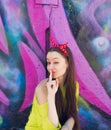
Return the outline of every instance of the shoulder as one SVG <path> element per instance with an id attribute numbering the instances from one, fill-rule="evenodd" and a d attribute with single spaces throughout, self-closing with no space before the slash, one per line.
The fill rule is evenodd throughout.
<path id="1" fill-rule="evenodd" d="M 37 86 L 35 90 L 35 92 L 36 94 L 43 90 L 46 86 L 47 80 L 49 79 L 44 79 L 41 81 L 40 82 Z"/>
<path id="2" fill-rule="evenodd" d="M 41 81 L 37 86 L 35 90 L 35 94 L 39 104 L 41 104 L 45 102 L 47 98 L 47 88 L 46 87 L 47 79 L 45 79 Z"/>
<path id="3" fill-rule="evenodd" d="M 47 82 L 47 78 L 45 79 L 44 79 L 41 81 L 40 81 L 38 85 L 37 85 L 35 90 L 41 89 L 46 83 Z"/>

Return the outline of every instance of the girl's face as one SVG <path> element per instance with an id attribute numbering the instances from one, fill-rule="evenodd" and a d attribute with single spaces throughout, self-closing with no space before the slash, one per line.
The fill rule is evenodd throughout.
<path id="1" fill-rule="evenodd" d="M 65 76 L 68 65 L 68 63 L 64 57 L 62 55 L 55 51 L 51 52 L 48 52 L 46 59 L 47 57 L 47 69 L 49 73 L 52 72 L 52 78 L 57 78 L 60 79 L 65 77 L 63 76 Z"/>

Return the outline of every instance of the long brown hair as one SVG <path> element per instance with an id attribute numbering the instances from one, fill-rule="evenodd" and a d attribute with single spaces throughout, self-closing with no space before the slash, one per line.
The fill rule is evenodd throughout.
<path id="1" fill-rule="evenodd" d="M 66 47 L 66 51 L 68 52 L 68 56 L 62 52 L 59 48 L 53 47 L 49 49 L 47 53 L 50 52 L 51 52 L 55 51 L 62 55 L 67 61 L 68 62 L 68 66 L 66 74 L 66 79 L 65 77 L 64 85 L 66 88 L 66 107 L 65 105 L 64 107 L 63 100 L 64 100 L 62 94 L 60 87 L 59 87 L 57 92 L 56 95 L 56 106 L 59 119 L 59 120 L 62 126 L 65 123 L 68 118 L 73 117 L 75 122 L 73 130 L 80 130 L 80 126 L 78 118 L 77 110 L 77 106 L 76 93 L 75 95 L 76 91 L 76 87 L 75 74 L 75 69 L 73 57 L 71 51 L 69 47 Z M 63 108 L 65 107 L 65 109 Z"/>

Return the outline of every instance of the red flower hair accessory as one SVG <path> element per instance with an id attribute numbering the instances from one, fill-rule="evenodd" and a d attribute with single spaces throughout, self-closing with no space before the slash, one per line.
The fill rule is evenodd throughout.
<path id="1" fill-rule="evenodd" d="M 66 48 L 68 44 L 69 43 L 64 43 L 60 45 L 57 45 L 57 44 L 53 38 L 51 36 L 50 38 L 50 42 L 51 42 L 53 47 L 58 48 L 67 56 L 68 56 L 68 52 L 67 52 Z"/>

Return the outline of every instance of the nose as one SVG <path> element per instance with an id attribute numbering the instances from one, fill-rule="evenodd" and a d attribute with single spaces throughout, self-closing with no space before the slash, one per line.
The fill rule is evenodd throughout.
<path id="1" fill-rule="evenodd" d="M 48 69 L 52 71 L 54 69 L 54 65 L 53 64 L 49 64 L 51 65 L 48 65 Z"/>

